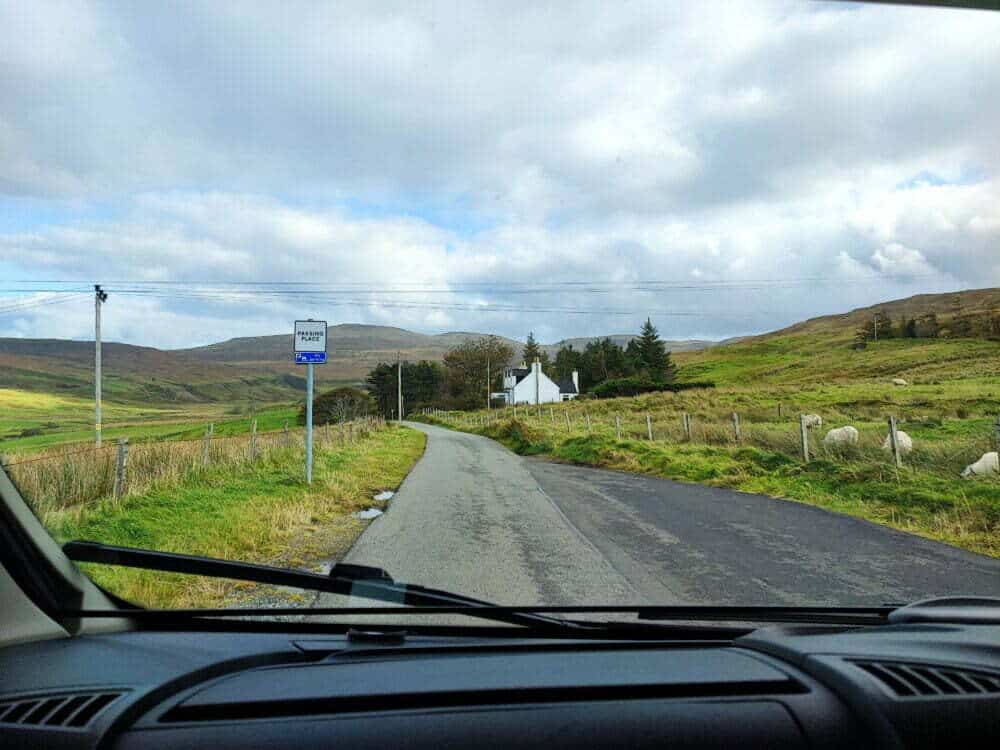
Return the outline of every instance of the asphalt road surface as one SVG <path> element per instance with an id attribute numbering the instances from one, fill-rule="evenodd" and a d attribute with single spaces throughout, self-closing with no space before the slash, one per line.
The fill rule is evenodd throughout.
<path id="1" fill-rule="evenodd" d="M 1000 595 L 1000 561 L 801 504 L 761 496 L 634 475 L 520 458 L 488 438 L 412 423 L 429 437 L 425 454 L 401 486 L 386 513 L 371 524 L 344 561 L 383 567 L 399 580 L 441 588 L 503 604 L 876 604 L 911 601 L 929 596 L 963 594 Z M 320 597 L 315 606 L 344 605 L 343 597 Z"/>

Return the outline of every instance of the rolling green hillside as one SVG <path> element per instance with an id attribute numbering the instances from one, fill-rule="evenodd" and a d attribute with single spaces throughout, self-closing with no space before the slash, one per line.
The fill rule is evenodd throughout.
<path id="1" fill-rule="evenodd" d="M 681 366 L 680 379 L 690 381 L 711 381 L 719 385 L 785 384 L 813 385 L 903 378 L 914 383 L 930 383 L 960 379 L 988 379 L 1000 377 L 1000 340 L 981 335 L 967 338 L 884 338 L 861 349 L 854 349 L 855 332 L 878 311 L 887 313 L 895 325 L 902 317 L 911 318 L 932 313 L 938 316 L 944 337 L 950 335 L 948 325 L 958 316 L 966 319 L 987 320 L 1000 315 L 1000 288 L 938 295 L 923 295 L 885 303 L 840 315 L 815 318 L 778 331 L 695 352 L 678 353 L 674 356 Z"/>

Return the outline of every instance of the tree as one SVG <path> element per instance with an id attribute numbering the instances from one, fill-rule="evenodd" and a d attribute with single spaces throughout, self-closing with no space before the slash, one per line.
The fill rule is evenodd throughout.
<path id="1" fill-rule="evenodd" d="M 341 387 L 316 395 L 313 400 L 313 423 L 319 425 L 349 421 L 373 413 L 376 408 L 376 403 L 369 393 L 356 388 L 348 387 Z M 300 407 L 296 422 L 301 425 L 305 424 L 305 403 Z"/>
<path id="2" fill-rule="evenodd" d="M 866 342 L 873 342 L 882 339 L 894 338 L 896 334 L 890 317 L 888 313 L 884 311 L 876 311 L 871 317 L 866 319 L 856 335 L 856 341 L 862 339 Z"/>
<path id="3" fill-rule="evenodd" d="M 536 359 L 541 363 L 543 371 L 550 372 L 550 363 L 548 355 L 539 345 L 533 336 L 533 332 L 529 332 L 528 336 L 523 349 L 523 358 L 525 362 L 529 367 Z"/>
<path id="4" fill-rule="evenodd" d="M 634 373 L 634 369 L 631 365 L 625 351 L 608 337 L 598 341 L 590 342 L 585 349 L 583 370 L 586 370 L 587 389 L 592 384 L 596 384 L 612 378 L 626 377 Z M 583 380 L 584 373 L 580 372 Z"/>
<path id="5" fill-rule="evenodd" d="M 422 361 L 418 363 L 402 362 L 404 413 L 435 404 L 440 400 L 443 391 L 444 375 L 442 367 L 435 362 Z M 397 386 L 398 368 L 396 363 L 380 363 L 370 371 L 366 379 L 366 387 L 376 402 L 378 411 L 386 417 L 392 416 L 397 408 L 398 397 Z"/>
<path id="6" fill-rule="evenodd" d="M 488 392 L 493 392 L 499 389 L 502 379 L 502 370 L 507 365 L 513 354 L 512 348 L 494 335 L 475 339 L 468 339 L 450 350 L 444 357 L 446 391 L 450 404 L 458 408 L 482 408 L 486 402 Z M 489 383 L 487 383 L 487 370 L 489 374 Z"/>
<path id="7" fill-rule="evenodd" d="M 642 373 L 653 382 L 671 382 L 676 374 L 676 367 L 671 360 L 670 353 L 666 351 L 665 344 L 659 337 L 657 329 L 653 325 L 648 317 L 641 330 L 639 338 L 630 342 L 630 346 L 634 343 L 633 357 L 637 365 L 636 370 Z"/>
<path id="8" fill-rule="evenodd" d="M 936 314 L 932 312 L 921 316 L 915 320 L 914 326 L 915 328 L 915 336 L 919 338 L 938 338 L 940 328 Z"/>
<path id="9" fill-rule="evenodd" d="M 584 367 L 584 354 L 577 350 L 571 344 L 561 346 L 557 353 L 552 367 L 553 371 L 557 378 L 567 378 L 571 377 L 573 371 L 581 371 Z"/>

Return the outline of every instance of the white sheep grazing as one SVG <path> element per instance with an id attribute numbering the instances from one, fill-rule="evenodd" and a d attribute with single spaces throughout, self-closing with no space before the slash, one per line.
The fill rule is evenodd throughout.
<path id="1" fill-rule="evenodd" d="M 806 428 L 810 429 L 814 427 L 822 427 L 822 420 L 820 416 L 815 414 L 807 414 L 803 416 L 803 422 Z"/>
<path id="2" fill-rule="evenodd" d="M 970 477 L 976 475 L 984 475 L 992 473 L 1000 473 L 1000 459 L 997 451 L 984 453 L 979 460 L 974 463 L 967 466 L 962 473 L 962 477 Z"/>
<path id="3" fill-rule="evenodd" d="M 905 379 L 901 378 L 894 378 L 892 381 L 894 385 L 899 386 L 904 386 L 908 385 L 908 383 Z"/>
<path id="4" fill-rule="evenodd" d="M 852 445 L 857 443 L 859 438 L 859 432 L 854 426 L 845 426 L 844 427 L 836 428 L 829 430 L 823 440 L 824 446 Z"/>
<path id="5" fill-rule="evenodd" d="M 898 451 L 903 455 L 911 453 L 913 448 L 913 443 L 911 438 L 905 431 L 896 430 Z M 888 434 L 882 445 L 882 449 L 886 451 L 890 451 L 892 446 L 891 442 L 891 438 Z"/>

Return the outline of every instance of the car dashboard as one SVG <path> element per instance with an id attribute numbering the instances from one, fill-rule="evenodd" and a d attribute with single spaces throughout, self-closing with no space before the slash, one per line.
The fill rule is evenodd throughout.
<path id="1" fill-rule="evenodd" d="M 272 750 L 329 747 L 415 748 L 524 746 L 529 747 L 925 747 L 994 745 L 1000 722 L 1000 626 L 913 624 L 852 629 L 810 626 L 765 628 L 735 639 L 675 640 L 564 640 L 510 636 L 409 635 L 386 639 L 298 632 L 204 632 L 149 630 L 35 642 L 6 648 L 0 654 L 0 747 L 106 748 L 267 747 Z"/>

